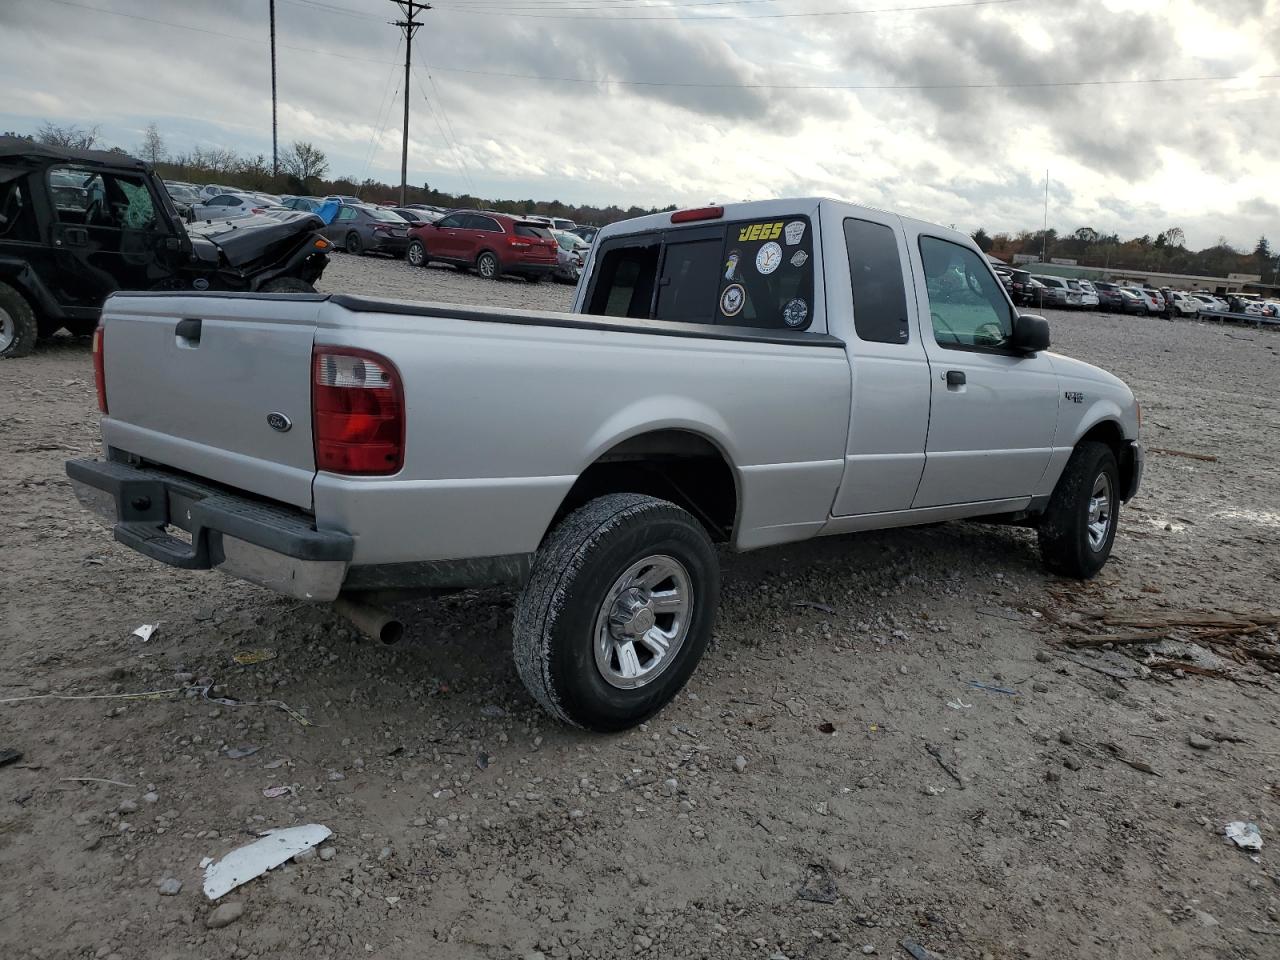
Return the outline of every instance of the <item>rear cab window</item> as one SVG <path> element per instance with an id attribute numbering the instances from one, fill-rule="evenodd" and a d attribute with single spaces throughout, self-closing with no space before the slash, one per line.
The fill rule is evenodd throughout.
<path id="1" fill-rule="evenodd" d="M 606 241 L 597 255 L 586 303 L 587 314 L 769 329 L 808 330 L 814 319 L 814 260 L 811 221 L 805 214 L 763 219 L 705 223 L 642 234 L 616 237 Z"/>

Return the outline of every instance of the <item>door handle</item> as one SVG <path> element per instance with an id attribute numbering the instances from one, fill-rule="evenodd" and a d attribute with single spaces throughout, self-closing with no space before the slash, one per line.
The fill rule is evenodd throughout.
<path id="1" fill-rule="evenodd" d="M 952 370 L 946 372 L 945 379 L 948 387 L 951 388 L 962 386 L 966 384 L 967 379 L 964 371 Z"/>
<path id="2" fill-rule="evenodd" d="M 64 235 L 66 244 L 70 246 L 83 246 L 88 244 L 88 232 L 86 228 L 72 227 L 66 229 Z"/>
<path id="3" fill-rule="evenodd" d="M 175 333 L 181 345 L 194 347 L 200 343 L 202 320 L 198 318 L 186 318 L 177 322 L 175 329 Z"/>

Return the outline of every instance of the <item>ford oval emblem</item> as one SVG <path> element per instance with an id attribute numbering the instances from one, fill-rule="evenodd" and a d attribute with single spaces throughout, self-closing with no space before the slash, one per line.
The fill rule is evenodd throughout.
<path id="1" fill-rule="evenodd" d="M 268 424 L 272 429 L 282 433 L 287 432 L 292 428 L 292 422 L 289 417 L 282 413 L 277 412 L 273 412 L 268 414 L 266 419 Z"/>
<path id="2" fill-rule="evenodd" d="M 205 278 L 201 277 L 193 280 L 192 285 L 194 289 L 201 291 L 206 291 L 209 287 L 209 281 Z"/>

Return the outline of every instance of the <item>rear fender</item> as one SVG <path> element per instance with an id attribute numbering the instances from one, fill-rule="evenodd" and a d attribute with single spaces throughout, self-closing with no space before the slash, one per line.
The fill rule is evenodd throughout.
<path id="1" fill-rule="evenodd" d="M 738 462 L 727 425 L 718 411 L 685 397 L 658 396 L 646 398 L 616 412 L 601 424 L 588 440 L 577 470 L 579 475 L 608 451 L 634 437 L 653 432 L 675 430 L 701 436 L 719 449 L 735 474 L 735 482 L 739 483 Z"/>
<path id="2" fill-rule="evenodd" d="M 66 315 L 52 293 L 25 259 L 10 257 L 0 257 L 0 280 L 15 288 L 28 300 L 35 312 L 43 317 L 53 319 L 66 319 Z"/>

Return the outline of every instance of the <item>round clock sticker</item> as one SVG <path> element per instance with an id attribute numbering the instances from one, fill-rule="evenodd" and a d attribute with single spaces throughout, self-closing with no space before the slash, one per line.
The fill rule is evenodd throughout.
<path id="1" fill-rule="evenodd" d="M 734 283 L 725 288 L 720 299 L 720 307 L 723 314 L 727 317 L 736 316 L 744 307 L 746 297 L 744 287 L 740 284 Z"/>
<path id="2" fill-rule="evenodd" d="M 788 302 L 783 309 L 783 321 L 790 328 L 798 328 L 804 326 L 808 318 L 808 305 L 803 299 L 796 298 Z"/>
<path id="3" fill-rule="evenodd" d="M 783 256 L 782 249 L 778 243 L 771 241 L 761 246 L 756 256 L 756 266 L 759 273 L 763 275 L 769 275 L 776 271 L 782 262 Z"/>

